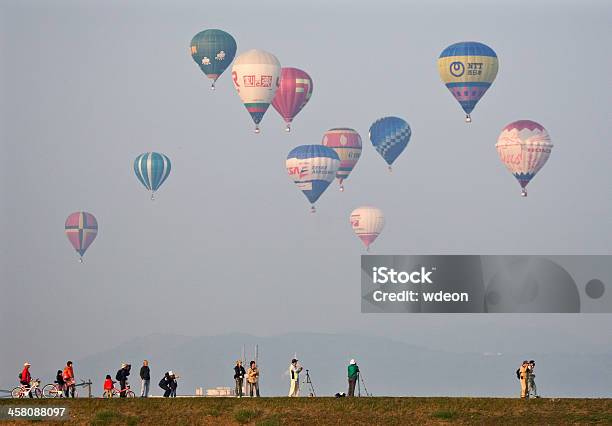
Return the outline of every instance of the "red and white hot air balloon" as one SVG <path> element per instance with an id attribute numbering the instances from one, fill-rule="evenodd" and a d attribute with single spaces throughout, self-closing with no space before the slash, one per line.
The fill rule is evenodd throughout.
<path id="1" fill-rule="evenodd" d="M 549 157 L 553 146 L 549 134 L 543 126 L 536 122 L 529 120 L 520 120 L 509 124 L 503 129 L 498 139 L 496 146 L 499 157 L 513 175 L 518 181 L 522 188 L 521 195 L 526 198 L 527 195 L 526 187 L 528 184 L 547 161 Z"/>
<path id="2" fill-rule="evenodd" d="M 295 68 L 281 68 L 280 86 L 276 92 L 272 105 L 281 116 L 286 123 L 286 131 L 290 132 L 290 125 L 294 118 L 299 113 L 309 100 L 313 91 L 313 82 L 311 78 L 305 71 Z"/>
<path id="3" fill-rule="evenodd" d="M 378 208 L 370 206 L 363 206 L 353 210 L 350 216 L 350 220 L 352 228 L 355 233 L 362 241 L 368 251 L 370 246 L 376 239 L 382 231 L 385 225 L 385 219 L 382 210 Z"/>
<path id="4" fill-rule="evenodd" d="M 340 166 L 336 175 L 340 185 L 340 191 L 344 191 L 343 181 L 347 178 L 355 166 L 361 155 L 362 149 L 362 141 L 360 136 L 355 130 L 348 128 L 334 128 L 325 132 L 322 141 L 322 145 L 332 148 L 336 151 L 340 159 Z"/>

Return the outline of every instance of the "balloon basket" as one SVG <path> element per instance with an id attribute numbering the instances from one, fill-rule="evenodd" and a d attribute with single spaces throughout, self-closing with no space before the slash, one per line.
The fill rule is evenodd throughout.
<path id="1" fill-rule="evenodd" d="M 151 201 L 154 201 L 155 199 L 155 194 L 153 191 L 151 194 L 151 198 L 150 196 Z"/>
<path id="2" fill-rule="evenodd" d="M 287 124 L 285 130 L 287 133 L 291 132 L 291 128 L 289 124 Z"/>
<path id="3" fill-rule="evenodd" d="M 210 89 L 211 91 L 215 91 L 216 87 L 215 89 L 215 85 L 214 81 L 211 85 Z"/>
<path id="4" fill-rule="evenodd" d="M 390 174 L 393 170 L 392 171 L 392 166 L 388 166 L 388 170 Z"/>
<path id="5" fill-rule="evenodd" d="M 81 257 L 79 257 L 79 263 L 83 264 L 84 262 L 83 258 Z"/>
<path id="6" fill-rule="evenodd" d="M 310 213 L 314 213 L 312 214 L 316 213 L 316 209 L 314 205 L 312 205 L 310 211 Z"/>
<path id="7" fill-rule="evenodd" d="M 254 130 L 254 133 L 257 134 L 261 133 L 260 132 L 260 129 L 258 125 L 257 124 Z"/>
<path id="8" fill-rule="evenodd" d="M 470 114 L 467 114 L 465 120 L 466 123 L 471 123 L 472 121 Z"/>
<path id="9" fill-rule="evenodd" d="M 341 185 L 339 189 L 340 192 L 344 192 L 344 186 Z"/>
<path id="10" fill-rule="evenodd" d="M 521 197 L 527 197 L 527 193 L 526 189 L 523 188 L 521 191 Z"/>

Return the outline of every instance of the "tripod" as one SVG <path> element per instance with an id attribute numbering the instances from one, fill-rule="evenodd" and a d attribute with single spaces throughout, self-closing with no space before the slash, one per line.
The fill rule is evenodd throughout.
<path id="1" fill-rule="evenodd" d="M 358 397 L 361 397 L 361 383 L 363 383 L 365 394 L 365 396 L 372 396 L 372 394 L 368 392 L 366 384 L 362 377 L 361 372 L 359 372 L 357 378 L 358 393 Z"/>
<path id="2" fill-rule="evenodd" d="M 305 383 L 309 385 L 310 389 L 310 396 L 316 397 L 316 394 L 315 389 L 313 383 L 309 374 L 309 370 L 307 368 L 306 370 L 306 374 L 305 379 L 303 383 Z"/>

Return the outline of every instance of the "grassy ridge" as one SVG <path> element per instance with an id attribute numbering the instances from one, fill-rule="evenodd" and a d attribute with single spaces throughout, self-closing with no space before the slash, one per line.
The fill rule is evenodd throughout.
<path id="1" fill-rule="evenodd" d="M 518 399 L 484 398 L 307 398 L 267 398 L 255 399 L 215 398 L 139 399 L 121 400 L 83 399 L 73 400 L 0 400 L 0 406 L 20 406 L 33 405 L 64 406 L 70 409 L 71 424 L 96 425 L 136 425 L 153 424 L 162 425 L 223 424 L 284 425 L 304 424 L 361 425 L 384 424 L 396 425 L 415 424 L 608 424 L 612 424 L 612 399 L 544 399 L 523 401 Z M 22 420 L 13 424 L 25 424 Z M 50 423 L 56 425 L 62 423 L 55 421 Z"/>

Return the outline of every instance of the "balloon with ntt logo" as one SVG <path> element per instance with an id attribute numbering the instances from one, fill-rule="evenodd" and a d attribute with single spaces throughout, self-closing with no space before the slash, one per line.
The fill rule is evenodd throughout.
<path id="1" fill-rule="evenodd" d="M 306 72 L 296 68 L 281 68 L 280 86 L 277 91 L 273 100 L 272 105 L 281 116 L 286 123 L 286 131 L 289 132 L 291 123 L 295 117 L 303 108 L 309 100 L 313 91 L 313 81 Z"/>
<path id="2" fill-rule="evenodd" d="M 549 134 L 543 126 L 536 122 L 529 120 L 520 120 L 509 124 L 502 131 L 496 144 L 496 149 L 501 160 L 518 181 L 522 189 L 521 194 L 523 197 L 527 196 L 526 188 L 528 184 L 548 160 L 553 146 Z"/>
<path id="3" fill-rule="evenodd" d="M 287 172 L 297 186 L 305 195 L 312 205 L 311 210 L 314 214 L 315 210 L 314 204 L 319 198 L 336 176 L 340 163 L 340 159 L 337 153 L 332 149 L 322 145 L 304 145 L 297 147 L 290 151 L 287 157 L 286 164 Z"/>
<path id="4" fill-rule="evenodd" d="M 280 84 L 280 72 L 281 68 L 280 63 L 274 55 L 265 51 L 256 49 L 252 49 L 238 56 L 234 62 L 232 70 L 232 78 L 236 89 L 242 101 L 256 125 L 255 132 L 259 133 L 259 125 L 270 104 L 273 100 Z"/>
<path id="5" fill-rule="evenodd" d="M 498 59 L 496 53 L 487 45 L 476 42 L 460 42 L 450 46 L 443 50 L 438 59 L 438 67 L 441 79 L 466 113 L 466 122 L 471 122 L 471 112 L 493 82 L 498 72 Z"/>
<path id="6" fill-rule="evenodd" d="M 200 32 L 193 37 L 190 44 L 191 54 L 193 59 L 208 78 L 212 80 L 211 89 L 214 90 L 216 81 L 230 64 L 234 58 L 237 48 L 235 39 L 229 33 L 216 29 L 209 29 Z"/>
<path id="7" fill-rule="evenodd" d="M 355 233 L 362 241 L 368 251 L 370 246 L 376 239 L 383 230 L 385 223 L 384 215 L 381 209 L 369 206 L 362 206 L 352 211 L 350 217 L 350 221 L 352 228 Z"/>
<path id="8" fill-rule="evenodd" d="M 326 146 L 335 150 L 340 159 L 340 165 L 336 175 L 340 185 L 340 191 L 344 191 L 343 181 L 347 178 L 355 166 L 359 159 L 362 151 L 362 141 L 360 136 L 354 129 L 348 128 L 334 128 L 325 132 L 322 141 L 322 145 Z"/>
<path id="9" fill-rule="evenodd" d="M 151 199 L 154 200 L 154 194 L 165 181 L 169 175 L 171 170 L 171 163 L 169 158 L 163 154 L 155 152 L 149 152 L 139 155 L 134 162 L 134 172 L 139 180 L 151 193 Z"/>
<path id="10" fill-rule="evenodd" d="M 369 130 L 369 137 L 374 147 L 387 163 L 390 171 L 393 163 L 396 159 L 403 151 L 409 143 L 411 135 L 411 128 L 405 120 L 397 117 L 385 117 L 377 120 L 372 124 Z"/>
<path id="11" fill-rule="evenodd" d="M 75 212 L 69 215 L 65 223 L 65 233 L 69 241 L 79 255 L 79 261 L 83 263 L 83 257 L 86 251 L 96 238 L 98 230 L 98 224 L 94 214 L 82 211 L 80 212 Z"/>

